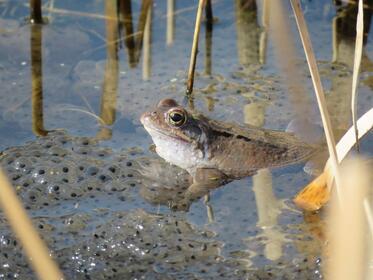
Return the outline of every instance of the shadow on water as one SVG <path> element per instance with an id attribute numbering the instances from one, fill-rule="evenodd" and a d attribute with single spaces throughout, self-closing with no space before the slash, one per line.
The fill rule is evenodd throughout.
<path id="1" fill-rule="evenodd" d="M 95 280 L 107 277 L 170 279 L 177 277 L 200 277 L 240 279 L 247 277 L 270 279 L 273 274 L 288 280 L 295 276 L 318 279 L 320 271 L 320 248 L 323 241 L 323 217 L 319 214 L 304 216 L 288 200 L 310 179 L 299 165 L 271 170 L 265 168 L 252 177 L 232 182 L 224 187 L 196 195 L 188 205 L 188 212 L 172 212 L 174 202 L 183 199 L 190 179 L 185 172 L 162 161 L 148 149 L 151 141 L 138 122 L 140 114 L 166 96 L 182 100 L 186 86 L 186 75 L 197 3 L 171 0 L 161 2 L 117 0 L 85 3 L 52 1 L 43 7 L 44 16 L 49 14 L 49 23 L 42 24 L 41 10 L 31 9 L 32 24 L 20 24 L 29 8 L 21 1 L 16 5 L 6 1 L 0 3 L 0 41 L 0 65 L 4 86 L 1 98 L 1 125 L 3 154 L 0 158 L 21 198 L 67 277 L 76 278 L 95 275 Z M 219 120 L 231 120 L 261 127 L 284 129 L 292 119 L 304 117 L 314 122 L 319 122 L 304 62 L 297 52 L 301 43 L 291 33 L 285 34 L 272 22 L 270 1 L 237 0 L 232 3 L 228 1 L 207 1 L 201 33 L 193 99 L 189 99 L 189 106 Z M 311 28 L 317 45 L 328 45 L 329 49 L 317 49 L 321 71 L 328 93 L 327 97 L 329 109 L 338 137 L 350 126 L 350 95 L 357 5 L 351 4 L 322 2 L 306 4 Z M 7 273 L 29 276 L 24 257 L 16 254 L 20 250 L 1 215 L 1 239 L 5 241 L 0 261 L 10 266 L 0 268 L 0 278 Z M 370 33 L 371 7 L 364 10 L 365 26 L 364 51 L 360 113 L 373 105 L 369 95 L 372 87 Z M 295 61 L 285 63 L 286 55 L 276 60 L 273 35 L 295 41 L 290 50 L 285 43 L 277 48 L 297 54 Z M 30 63 L 31 82 L 16 58 L 18 54 Z M 26 52 L 20 38 L 28 35 L 30 47 Z M 18 131 L 9 129 L 16 124 L 23 134 L 20 139 Z M 63 55 L 56 51 L 57 47 L 66 49 Z M 287 78 L 287 74 L 296 78 L 293 82 Z M 31 89 L 31 103 L 26 96 Z M 326 30 L 332 27 L 332 37 Z M 41 1 L 30 1 L 37 6 Z M 31 107 L 31 119 L 27 114 Z"/>

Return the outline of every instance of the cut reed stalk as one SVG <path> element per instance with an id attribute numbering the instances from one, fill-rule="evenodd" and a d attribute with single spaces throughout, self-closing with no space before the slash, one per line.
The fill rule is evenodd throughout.
<path id="1" fill-rule="evenodd" d="M 206 0 L 199 0 L 199 4 L 198 6 L 196 18 L 195 25 L 193 40 L 191 53 L 189 69 L 188 73 L 187 88 L 186 93 L 187 95 L 191 95 L 193 91 L 194 79 L 195 68 L 198 49 L 198 42 L 201 23 L 202 15 L 203 8 Z"/>
<path id="2" fill-rule="evenodd" d="M 322 120 L 327 143 L 331 161 L 332 170 L 335 180 L 337 195 L 339 198 L 339 187 L 341 183 L 340 175 L 338 166 L 339 166 L 334 137 L 332 130 L 331 124 L 327 109 L 326 102 L 315 56 L 312 47 L 303 13 L 300 4 L 300 0 L 290 0 L 291 3 L 304 49 L 308 64 L 312 79 L 313 84 L 315 91 Z"/>
<path id="3" fill-rule="evenodd" d="M 356 148 L 359 152 L 359 142 L 358 131 L 356 121 L 357 123 L 357 90 L 359 78 L 359 74 L 362 55 L 363 43 L 364 22 L 363 19 L 363 1 L 359 0 L 358 8 L 358 12 L 356 26 L 356 37 L 355 46 L 354 63 L 352 81 L 352 87 L 351 108 L 353 125 L 355 129 Z"/>
<path id="4" fill-rule="evenodd" d="M 47 248 L 34 228 L 15 192 L 13 188 L 10 184 L 4 173 L 0 169 L 0 204 L 11 226 L 17 237 L 18 237 L 29 260 L 39 278 L 43 280 L 56 280 L 63 279 L 62 273 L 61 273 L 56 265 L 50 257 Z"/>

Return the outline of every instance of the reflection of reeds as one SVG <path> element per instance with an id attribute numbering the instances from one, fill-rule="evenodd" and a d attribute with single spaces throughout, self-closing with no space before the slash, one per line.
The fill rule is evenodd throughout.
<path id="1" fill-rule="evenodd" d="M 115 120 L 115 113 L 117 96 L 118 78 L 119 65 L 118 58 L 118 20 L 111 20 L 117 13 L 117 4 L 113 1 L 105 1 L 105 7 L 106 13 L 108 16 L 106 22 L 106 32 L 107 54 L 107 58 L 104 77 L 103 92 L 101 102 L 101 111 L 100 115 L 102 120 L 104 121 L 106 125 L 112 125 Z"/>
<path id="2" fill-rule="evenodd" d="M 211 0 L 207 0 L 206 3 L 205 11 L 206 15 L 205 28 L 205 45 L 206 49 L 205 58 L 205 72 L 207 75 L 211 75 L 212 69 L 212 42 L 213 22 L 213 16 Z"/>
<path id="3" fill-rule="evenodd" d="M 41 0 L 30 0 L 30 19 L 31 23 L 40 24 L 42 23 L 42 17 L 41 4 Z"/>
<path id="4" fill-rule="evenodd" d="M 272 260 L 278 260 L 282 255 L 282 246 L 284 242 L 284 234 L 279 231 L 276 227 L 278 224 L 278 217 L 281 212 L 281 203 L 274 195 L 272 187 L 272 177 L 269 169 L 263 169 L 258 171 L 256 175 L 253 176 L 253 189 L 255 196 L 257 208 L 258 218 L 257 226 L 263 229 L 262 235 L 267 240 L 264 251 L 266 258 Z"/>
<path id="5" fill-rule="evenodd" d="M 103 90 L 101 98 L 101 108 L 100 117 L 103 121 L 105 125 L 112 125 L 115 121 L 117 97 L 119 65 L 118 56 L 118 46 L 119 24 L 117 8 L 117 3 L 114 1 L 105 1 L 105 12 L 107 16 L 106 23 L 106 33 L 107 55 L 103 86 Z M 111 131 L 107 127 L 103 127 L 97 136 L 101 139 L 107 139 L 111 137 Z"/>
<path id="6" fill-rule="evenodd" d="M 50 257 L 47 247 L 45 245 L 34 228 L 15 192 L 3 172 L 0 169 L 0 203 L 9 223 L 19 239 L 27 256 L 39 278 L 45 280 L 59 280 L 64 278 L 55 264 Z"/>
<path id="7" fill-rule="evenodd" d="M 146 21 L 144 29 L 143 38 L 144 42 L 143 51 L 143 80 L 149 80 L 151 75 L 151 33 L 152 13 L 152 7 L 151 4 L 147 10 Z"/>
<path id="8" fill-rule="evenodd" d="M 32 93 L 32 129 L 35 134 L 39 136 L 43 136 L 47 135 L 47 131 L 44 129 L 43 114 L 43 92 L 42 69 L 42 25 L 38 24 L 31 24 L 30 40 L 31 62 L 31 71 Z"/>
<path id="9" fill-rule="evenodd" d="M 133 27 L 132 10 L 131 1 L 125 0 L 119 0 L 119 7 L 120 25 L 119 29 L 121 30 L 123 25 L 125 30 L 125 34 L 123 34 L 123 38 L 128 54 L 129 64 L 131 68 L 136 66 L 135 49 L 135 43 L 133 31 Z"/>
<path id="10" fill-rule="evenodd" d="M 174 1 L 176 0 L 167 0 L 167 23 L 166 40 L 166 44 L 169 46 L 173 44 L 174 40 L 174 23 L 175 25 L 174 14 L 175 5 Z"/>
<path id="11" fill-rule="evenodd" d="M 269 23 L 269 10 L 270 0 L 263 0 L 262 3 L 262 26 L 263 30 L 260 35 L 259 44 L 259 57 L 260 61 L 258 61 L 262 64 L 264 64 L 266 60 L 267 44 L 267 38 Z"/>
<path id="12" fill-rule="evenodd" d="M 143 0 L 142 2 L 139 19 L 138 22 L 137 34 L 135 36 L 135 52 L 136 62 L 138 63 L 140 59 L 142 47 L 143 45 L 143 39 L 145 27 L 149 9 L 152 4 L 152 0 Z"/>
<path id="13" fill-rule="evenodd" d="M 257 6 L 256 1 L 250 0 L 236 0 L 235 3 L 236 16 L 237 44 L 237 51 L 239 63 L 244 66 L 254 65 L 259 63 L 259 27 L 257 21 Z"/>

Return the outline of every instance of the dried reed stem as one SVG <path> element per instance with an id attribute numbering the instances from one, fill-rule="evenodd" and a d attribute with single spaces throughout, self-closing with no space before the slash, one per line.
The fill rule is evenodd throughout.
<path id="1" fill-rule="evenodd" d="M 193 92 L 194 76 L 195 70 L 196 60 L 198 49 L 198 41 L 201 23 L 202 16 L 202 12 L 205 2 L 205 0 L 199 0 L 199 4 L 198 6 L 195 24 L 195 28 L 194 33 L 192 46 L 191 55 L 189 68 L 188 75 L 187 87 L 186 94 L 189 95 Z"/>
<path id="2" fill-rule="evenodd" d="M 359 0 L 358 8 L 358 12 L 356 26 L 356 36 L 355 47 L 354 62 L 352 82 L 352 89 L 351 108 L 353 124 L 355 131 L 356 147 L 359 152 L 359 142 L 358 131 L 356 123 L 357 119 L 357 90 L 359 77 L 359 73 L 362 55 L 363 41 L 364 24 L 363 17 L 363 1 Z"/>
<path id="3" fill-rule="evenodd" d="M 43 280 L 52 280 L 63 279 L 63 276 L 56 265 L 50 257 L 48 250 L 36 231 L 16 195 L 13 188 L 10 184 L 4 173 L 0 170 L 0 204 L 13 230 L 19 239 L 27 256 L 39 278 Z"/>
<path id="4" fill-rule="evenodd" d="M 338 167 L 339 166 L 334 137 L 330 120 L 327 109 L 326 102 L 318 70 L 317 64 L 312 47 L 307 28 L 303 13 L 301 9 L 300 2 L 299 0 L 290 0 L 293 9 L 303 46 L 307 60 L 311 75 L 320 111 L 327 143 L 330 156 L 332 169 L 335 179 L 336 186 L 338 196 L 341 183 L 340 175 Z"/>

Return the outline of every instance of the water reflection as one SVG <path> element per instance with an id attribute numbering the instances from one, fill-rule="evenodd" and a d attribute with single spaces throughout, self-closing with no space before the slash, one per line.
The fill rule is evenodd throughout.
<path id="1" fill-rule="evenodd" d="M 211 75 L 212 73 L 212 45 L 213 25 L 213 14 L 211 0 L 207 0 L 206 2 L 205 11 L 206 16 L 205 25 L 205 74 L 207 75 Z"/>
<path id="2" fill-rule="evenodd" d="M 32 129 L 35 134 L 39 136 L 43 136 L 47 135 L 47 131 L 44 128 L 43 96 L 42 64 L 42 24 L 30 24 L 30 33 L 31 69 L 32 91 Z"/>
<path id="3" fill-rule="evenodd" d="M 132 7 L 131 2 L 133 1 L 121 0 L 117 1 L 119 2 L 119 9 L 119 30 L 121 30 L 123 34 L 122 35 L 122 41 L 123 41 L 128 54 L 128 59 L 130 68 L 132 68 L 136 66 L 135 50 L 135 41 L 133 25 L 132 11 Z M 123 32 L 123 25 L 124 27 L 125 32 Z"/>
<path id="4" fill-rule="evenodd" d="M 30 0 L 30 19 L 31 23 L 40 24 L 42 24 L 43 20 L 42 17 L 41 4 L 41 0 Z"/>
<path id="5" fill-rule="evenodd" d="M 119 67 L 118 50 L 118 42 L 119 26 L 117 4 L 115 1 L 105 1 L 106 25 L 106 34 L 107 56 L 104 75 L 103 90 L 101 97 L 101 103 L 100 116 L 106 126 L 114 125 L 116 111 L 118 84 Z M 98 135 L 99 139 L 111 139 L 111 131 L 105 127 L 102 127 Z"/>
<path id="6" fill-rule="evenodd" d="M 330 75 L 331 85 L 330 89 L 331 94 L 326 97 L 336 139 L 340 138 L 350 126 L 352 116 L 351 115 L 350 107 L 351 99 L 352 77 L 348 72 L 353 70 L 354 53 L 355 49 L 356 25 L 358 7 L 357 3 L 348 3 L 344 5 L 339 4 L 336 16 L 332 19 L 333 43 L 332 61 L 336 66 L 341 65 L 347 67 L 344 75 Z M 372 13 L 370 6 L 365 6 L 364 12 L 363 55 L 361 71 L 365 71 L 366 66 L 370 64 L 370 60 L 365 51 L 365 47 L 370 29 Z M 372 5 L 373 1 L 369 1 L 368 5 Z"/>
<path id="7" fill-rule="evenodd" d="M 167 46 L 171 46 L 173 44 L 174 40 L 174 33 L 175 16 L 174 18 L 175 12 L 175 0 L 167 0 L 167 23 L 166 38 L 166 42 Z"/>
<path id="8" fill-rule="evenodd" d="M 145 81 L 150 79 L 151 73 L 151 32 L 152 12 L 152 4 L 151 6 L 152 1 L 150 1 L 150 3 L 146 8 L 146 17 L 145 24 L 143 32 L 143 39 L 144 43 L 143 52 L 143 72 L 142 76 Z"/>
<path id="9" fill-rule="evenodd" d="M 259 44 L 260 28 L 257 22 L 257 5 L 255 0 L 235 0 L 236 10 L 236 15 L 237 37 L 237 50 L 239 61 L 241 65 L 248 65 L 257 64 L 260 62 L 259 53 Z"/>

